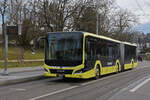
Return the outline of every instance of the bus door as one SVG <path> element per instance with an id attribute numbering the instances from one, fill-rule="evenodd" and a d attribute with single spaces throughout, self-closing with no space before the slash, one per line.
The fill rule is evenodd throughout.
<path id="1" fill-rule="evenodd" d="M 90 37 L 86 37 L 85 44 L 85 68 L 91 70 L 89 69 L 93 69 L 97 58 L 96 53 L 96 46 L 95 48 L 96 44 L 95 46 L 95 40 L 94 39 Z"/>
<path id="2" fill-rule="evenodd" d="M 107 66 L 115 66 L 116 61 L 118 57 L 118 48 L 116 44 L 114 43 L 110 43 L 112 42 L 108 43 L 108 54 L 107 58 L 108 56 Z"/>
<path id="3" fill-rule="evenodd" d="M 108 65 L 109 63 L 110 65 L 108 55 L 108 44 L 106 40 L 104 40 L 100 39 L 97 43 L 97 51 L 98 59 L 101 61 L 102 67 L 107 67 Z"/>

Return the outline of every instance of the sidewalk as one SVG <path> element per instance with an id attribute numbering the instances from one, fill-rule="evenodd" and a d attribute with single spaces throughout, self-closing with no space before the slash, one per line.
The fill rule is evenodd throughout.
<path id="1" fill-rule="evenodd" d="M 4 76 L 3 74 L 3 70 L 0 69 L 0 86 L 13 84 L 18 83 L 20 83 L 28 81 L 36 80 L 44 78 L 43 73 L 44 71 L 42 66 L 38 66 L 40 67 L 33 67 L 19 68 L 9 68 L 8 71 L 8 76 Z"/>

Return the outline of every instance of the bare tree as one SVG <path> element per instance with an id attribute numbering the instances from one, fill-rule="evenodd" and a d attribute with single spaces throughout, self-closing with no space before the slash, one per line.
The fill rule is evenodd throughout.
<path id="1" fill-rule="evenodd" d="M 136 24 L 137 24 L 138 21 L 137 20 L 136 16 L 131 13 L 131 12 L 124 10 L 120 10 L 116 12 L 112 19 L 113 23 L 114 31 L 113 33 L 115 33 L 115 36 L 114 37 L 119 40 L 123 39 L 121 40 L 126 41 L 132 41 L 132 39 L 130 37 L 134 36 L 131 34 L 133 34 L 132 27 Z"/>
<path id="2" fill-rule="evenodd" d="M 38 22 L 37 17 L 37 13 L 36 8 L 38 7 L 36 7 L 38 3 L 37 0 L 32 1 L 28 0 L 25 1 L 21 0 L 11 0 L 10 3 L 9 9 L 7 15 L 8 24 L 13 23 L 14 25 L 18 25 L 18 23 L 22 22 L 22 34 L 23 35 L 19 36 L 17 43 L 18 41 L 19 45 L 23 46 L 24 48 L 29 47 L 31 46 L 29 44 L 30 42 L 39 32 L 37 31 L 37 27 L 39 31 L 39 29 L 37 24 Z"/>
<path id="3" fill-rule="evenodd" d="M 44 19 L 46 25 L 49 29 L 51 31 L 63 31 L 65 27 L 66 28 L 67 26 L 67 29 L 70 25 L 70 21 L 72 20 L 72 16 L 76 13 L 77 13 L 78 8 L 79 10 L 80 4 L 84 1 L 80 0 L 75 1 L 71 0 L 50 0 L 52 1 L 48 0 L 41 0 L 41 4 L 40 8 L 41 6 L 40 12 L 39 12 L 42 18 L 43 19 Z"/>
<path id="4" fill-rule="evenodd" d="M 82 31 L 86 31 L 94 33 L 96 33 L 96 22 L 100 23 L 98 24 L 99 34 L 103 35 L 107 35 L 107 34 L 110 30 L 111 25 L 110 24 L 111 19 L 110 21 L 109 17 L 110 9 L 111 9 L 113 2 L 112 0 L 87 0 L 87 2 L 83 5 L 85 6 L 81 6 L 84 8 L 81 14 L 80 13 L 80 17 L 76 20 L 79 20 L 80 22 L 80 24 L 76 27 L 80 27 L 76 29 L 81 29 Z M 97 17 L 98 15 L 98 19 Z"/>
<path id="5" fill-rule="evenodd" d="M 131 15 L 133 14 L 127 11 L 119 11 L 116 15 L 115 19 L 116 17 L 115 22 L 115 24 L 118 29 L 119 34 L 120 33 L 124 33 L 122 32 L 127 28 L 133 27 L 132 26 L 132 24 L 133 26 L 136 21 L 135 16 Z"/>
<path id="6" fill-rule="evenodd" d="M 13 23 L 15 25 L 16 25 L 20 22 L 21 22 L 22 8 L 24 3 L 23 0 L 10 0 L 8 8 L 9 8 L 7 14 L 8 24 Z"/>
<path id="7" fill-rule="evenodd" d="M 117 10 L 119 9 L 114 7 L 116 1 L 112 0 L 24 0 L 11 0 L 11 5 L 9 5 L 9 11 L 7 15 L 8 20 L 9 24 L 12 20 L 15 25 L 19 22 L 17 21 L 22 21 L 23 25 L 22 30 L 23 35 L 21 36 L 20 41 L 21 44 L 29 44 L 29 41 L 34 38 L 38 37 L 39 35 L 43 35 L 48 31 L 87 31 L 92 33 L 96 33 L 96 26 L 98 26 L 99 32 L 100 35 L 111 36 L 109 37 L 114 37 L 119 40 L 124 34 L 127 38 L 128 37 L 132 34 L 132 29 L 133 25 L 137 22 L 133 14 L 127 11 L 123 10 Z M 96 20 L 98 23 L 98 25 L 96 25 Z M 43 29 L 45 30 L 40 30 Z"/>

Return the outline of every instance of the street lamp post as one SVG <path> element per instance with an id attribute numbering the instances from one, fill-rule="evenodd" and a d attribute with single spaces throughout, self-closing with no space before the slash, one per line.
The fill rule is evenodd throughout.
<path id="1" fill-rule="evenodd" d="M 97 6 L 95 1 L 93 0 L 94 6 L 96 9 L 96 33 L 98 36 L 99 30 L 99 22 L 98 21 L 99 17 L 98 10 L 98 6 Z"/>
<path id="2" fill-rule="evenodd" d="M 97 6 L 96 9 L 96 13 L 97 11 L 96 16 L 96 33 L 98 36 L 99 30 L 98 25 L 99 27 L 99 21 L 98 23 L 99 16 Z"/>
<path id="3" fill-rule="evenodd" d="M 4 38 L 5 52 L 5 59 L 4 68 L 3 75 L 8 75 L 7 68 L 7 64 L 8 60 L 7 56 L 8 48 L 8 35 L 6 33 L 6 27 L 7 26 L 3 25 L 3 30 Z"/>

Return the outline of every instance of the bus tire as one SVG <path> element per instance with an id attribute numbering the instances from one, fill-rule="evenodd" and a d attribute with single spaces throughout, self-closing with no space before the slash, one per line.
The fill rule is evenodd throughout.
<path id="1" fill-rule="evenodd" d="M 116 73 L 119 73 L 119 64 L 117 62 L 117 69 Z"/>
<path id="2" fill-rule="evenodd" d="M 132 69 L 134 69 L 134 64 L 132 60 Z"/>
<path id="3" fill-rule="evenodd" d="M 94 78 L 95 80 L 100 78 L 101 74 L 100 76 L 100 68 L 97 64 L 95 71 L 95 77 Z"/>

